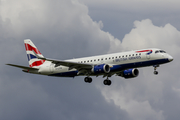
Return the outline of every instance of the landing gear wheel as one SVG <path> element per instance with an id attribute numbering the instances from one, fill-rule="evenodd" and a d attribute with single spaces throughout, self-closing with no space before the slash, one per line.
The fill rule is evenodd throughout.
<path id="1" fill-rule="evenodd" d="M 110 81 L 112 80 L 108 80 L 108 85 L 110 86 L 112 82 Z"/>
<path id="2" fill-rule="evenodd" d="M 104 82 L 104 85 L 106 85 L 108 84 L 108 80 L 104 80 L 103 84 Z"/>
<path id="3" fill-rule="evenodd" d="M 84 80 L 86 82 L 88 82 L 89 78 L 88 80 L 88 77 L 85 77 Z"/>
<path id="4" fill-rule="evenodd" d="M 153 66 L 154 68 L 154 74 L 157 75 L 158 74 L 157 67 L 159 67 L 159 65 L 155 65 Z"/>
<path id="5" fill-rule="evenodd" d="M 104 80 L 103 84 L 104 82 L 104 85 L 109 85 L 110 86 L 112 82 L 110 81 L 112 80 L 106 80 L 108 79 Z"/>
<path id="6" fill-rule="evenodd" d="M 157 75 L 158 73 L 158 71 L 154 71 L 154 74 Z"/>
<path id="7" fill-rule="evenodd" d="M 92 78 L 90 77 L 85 77 L 84 80 L 86 83 L 91 83 L 92 82 Z"/>
<path id="8" fill-rule="evenodd" d="M 91 83 L 92 82 L 92 78 L 90 76 L 89 79 L 88 83 Z"/>

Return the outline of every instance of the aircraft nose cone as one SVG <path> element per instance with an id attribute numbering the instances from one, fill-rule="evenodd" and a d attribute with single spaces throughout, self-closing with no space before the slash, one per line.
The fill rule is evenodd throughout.
<path id="1" fill-rule="evenodd" d="M 168 59 L 170 62 L 173 61 L 173 57 L 171 56 L 169 56 Z"/>

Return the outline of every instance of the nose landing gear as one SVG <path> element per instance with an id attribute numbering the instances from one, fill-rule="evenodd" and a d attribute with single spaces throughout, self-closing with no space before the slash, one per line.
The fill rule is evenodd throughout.
<path id="1" fill-rule="evenodd" d="M 157 75 L 158 73 L 158 71 L 154 71 L 154 74 Z"/>
<path id="2" fill-rule="evenodd" d="M 154 68 L 154 74 L 157 75 L 158 75 L 157 67 L 159 67 L 159 65 L 155 65 L 153 66 Z"/>

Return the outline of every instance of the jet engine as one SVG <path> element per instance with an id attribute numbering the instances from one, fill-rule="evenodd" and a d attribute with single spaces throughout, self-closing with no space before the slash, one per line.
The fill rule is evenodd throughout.
<path id="1" fill-rule="evenodd" d="M 103 73 L 109 73 L 110 71 L 110 66 L 106 64 L 103 64 L 99 65 L 95 65 L 92 69 L 91 71 L 96 74 Z"/>
<path id="2" fill-rule="evenodd" d="M 134 69 L 130 69 L 124 70 L 121 76 L 127 79 L 128 78 L 133 78 L 138 76 L 139 74 L 139 70 L 135 68 Z"/>

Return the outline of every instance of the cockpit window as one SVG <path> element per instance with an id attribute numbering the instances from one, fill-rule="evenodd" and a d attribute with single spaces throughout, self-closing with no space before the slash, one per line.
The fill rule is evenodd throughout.
<path id="1" fill-rule="evenodd" d="M 167 53 L 163 50 L 158 50 L 156 51 L 154 52 L 156 53 Z"/>
<path id="2" fill-rule="evenodd" d="M 159 53 L 159 51 L 155 51 L 155 53 Z"/>
<path id="3" fill-rule="evenodd" d="M 160 49 L 160 53 L 167 53 L 165 51 L 161 50 Z"/>

